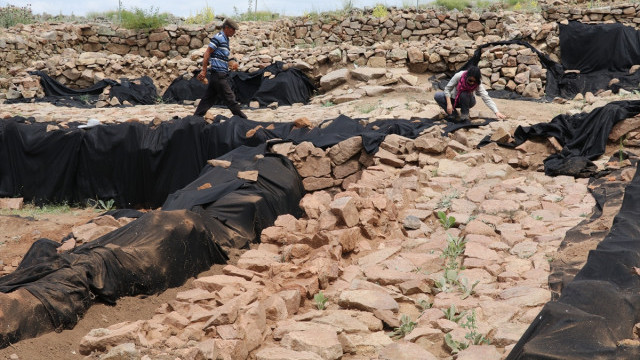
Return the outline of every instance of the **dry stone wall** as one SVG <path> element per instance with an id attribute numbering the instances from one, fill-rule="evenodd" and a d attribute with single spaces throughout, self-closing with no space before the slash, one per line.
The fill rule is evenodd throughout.
<path id="1" fill-rule="evenodd" d="M 470 10 L 447 12 L 432 10 L 418 11 L 390 8 L 386 17 L 378 18 L 369 11 L 355 11 L 343 17 L 290 18 L 269 22 L 244 22 L 233 40 L 234 56 L 240 60 L 240 71 L 254 71 L 276 60 L 291 63 L 318 79 L 331 69 L 349 67 L 407 67 L 415 73 L 454 71 L 471 58 L 478 46 L 489 42 L 517 38 L 525 40 L 558 62 L 560 54 L 557 22 L 571 20 L 587 22 L 617 21 L 636 27 L 640 20 L 640 4 L 620 4 L 596 8 L 579 8 L 544 4 L 542 13 L 519 13 L 501 10 L 478 13 Z M 26 75 L 25 70 L 46 70 L 53 78 L 70 87 L 83 88 L 105 78 L 150 76 L 162 92 L 176 76 L 198 69 L 209 36 L 218 31 L 215 24 L 204 27 L 171 25 L 149 32 L 140 32 L 102 24 L 32 24 L 0 31 L 0 74 L 7 74 L 0 77 L 0 98 L 31 97 L 42 93 L 33 78 Z M 527 96 L 537 97 L 544 93 L 546 75 L 536 56 L 523 46 L 490 47 L 484 51 L 480 65 L 489 87 L 497 90 L 508 89 Z"/>

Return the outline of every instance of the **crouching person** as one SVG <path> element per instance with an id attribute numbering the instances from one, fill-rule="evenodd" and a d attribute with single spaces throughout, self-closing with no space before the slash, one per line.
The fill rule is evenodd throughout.
<path id="1" fill-rule="evenodd" d="M 494 101 L 491 99 L 481 81 L 482 75 L 478 66 L 471 66 L 468 70 L 457 72 L 448 83 L 443 91 L 436 92 L 434 97 L 439 106 L 447 113 L 447 120 L 458 122 L 469 121 L 469 109 L 476 105 L 476 100 L 475 95 L 480 96 L 484 102 L 495 114 L 498 119 L 505 119 L 506 116 L 500 113 Z M 457 109 L 461 109 L 459 114 Z"/>

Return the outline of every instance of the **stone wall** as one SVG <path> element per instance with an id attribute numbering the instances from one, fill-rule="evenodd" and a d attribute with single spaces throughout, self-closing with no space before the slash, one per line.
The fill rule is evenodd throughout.
<path id="1" fill-rule="evenodd" d="M 555 21 L 559 22 L 565 20 L 574 20 L 586 23 L 617 22 L 636 28 L 640 25 L 640 4 L 636 3 L 616 3 L 612 1 L 611 5 L 591 7 L 579 7 L 567 5 L 561 6 L 544 6 L 542 10 L 542 15 L 549 21 Z"/>
<path id="2" fill-rule="evenodd" d="M 469 60 L 479 45 L 500 40 L 517 38 L 525 40 L 558 62 L 560 54 L 557 22 L 573 19 L 587 22 L 618 21 L 635 26 L 640 22 L 640 5 L 619 4 L 600 8 L 579 8 L 568 6 L 551 6 L 544 4 L 542 13 L 519 13 L 500 10 L 477 13 L 470 10 L 446 12 L 388 8 L 388 15 L 378 19 L 370 11 L 354 11 L 342 18 L 324 17 L 313 19 L 307 17 L 282 19 L 271 22 L 244 22 L 232 41 L 234 56 L 240 60 L 240 71 L 254 71 L 274 61 L 282 61 L 294 64 L 317 79 L 330 69 L 352 66 L 387 67 L 407 67 L 415 73 L 453 71 Z M 18 26 L 7 30 L 0 30 L 0 73 L 10 76 L 0 76 L 0 88 L 14 96 L 25 96 L 24 83 L 32 83 L 25 75 L 24 70 L 33 69 L 45 70 L 58 81 L 71 87 L 86 87 L 103 78 L 151 76 L 162 92 L 176 76 L 198 69 L 209 36 L 219 30 L 213 24 L 206 27 L 169 25 L 151 32 L 139 32 L 101 24 L 35 24 Z M 544 92 L 545 76 L 538 61 L 525 47 L 486 48 L 480 66 L 493 89 L 508 89 L 534 97 Z"/>

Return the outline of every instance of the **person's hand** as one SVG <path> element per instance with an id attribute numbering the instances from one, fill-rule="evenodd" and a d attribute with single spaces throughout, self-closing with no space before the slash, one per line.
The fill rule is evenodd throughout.
<path id="1" fill-rule="evenodd" d="M 197 79 L 202 82 L 205 83 L 206 83 L 206 70 L 202 70 L 197 76 Z"/>
<path id="2" fill-rule="evenodd" d="M 235 71 L 239 70 L 238 69 L 238 63 L 236 61 L 230 60 L 228 64 L 230 70 Z"/>
<path id="3" fill-rule="evenodd" d="M 447 107 L 447 114 L 451 115 L 453 112 L 453 106 L 450 104 L 448 104 Z"/>
<path id="4" fill-rule="evenodd" d="M 507 119 L 505 118 L 507 117 L 503 114 L 499 112 L 497 112 L 496 115 L 497 118 L 501 120 Z"/>

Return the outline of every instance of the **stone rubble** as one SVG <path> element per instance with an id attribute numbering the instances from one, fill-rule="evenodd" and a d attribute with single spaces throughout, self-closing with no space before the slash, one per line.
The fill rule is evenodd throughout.
<path id="1" fill-rule="evenodd" d="M 308 143 L 275 145 L 273 150 L 288 156 L 297 168 L 309 193 L 299 203 L 306 215 L 299 219 L 284 214 L 261 234 L 261 244 L 242 254 L 236 264 L 225 265 L 222 274 L 195 279 L 194 289 L 179 293 L 175 300 L 160 307 L 153 319 L 122 323 L 106 329 L 94 329 L 82 339 L 79 352 L 97 359 L 123 344 L 140 359 L 356 359 L 369 358 L 392 359 L 410 358 L 431 359 L 450 357 L 450 350 L 445 344 L 445 335 L 464 342 L 467 330 L 445 318 L 444 311 L 455 305 L 456 311 L 476 314 L 477 330 L 491 340 L 491 345 L 476 346 L 457 355 L 464 359 L 504 358 L 540 309 L 551 297 L 547 284 L 550 261 L 567 231 L 590 214 L 595 203 L 587 189 L 586 180 L 562 176 L 553 178 L 537 172 L 523 172 L 502 161 L 493 163 L 494 146 L 474 150 L 473 157 L 458 153 L 452 158 L 447 158 L 451 145 L 458 147 L 459 143 L 430 131 L 414 140 L 389 135 L 380 147 L 384 154 L 366 155 L 358 138 L 350 138 L 324 151 Z M 467 285 L 478 283 L 467 297 L 458 289 L 440 291 L 436 285 L 444 275 L 444 251 L 448 235 L 467 239 L 459 275 Z M 416 326 L 399 341 L 390 335 L 406 315 Z M 455 226 L 446 231 L 437 220 L 438 210 L 456 218 Z M 319 310 L 315 296 L 321 292 L 327 299 L 324 310 Z M 346 177 L 336 169 L 353 162 L 352 173 Z M 410 217 L 414 226 L 404 225 Z"/>

